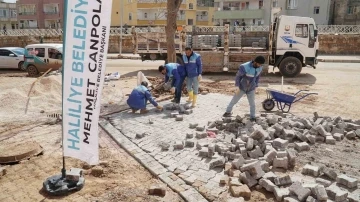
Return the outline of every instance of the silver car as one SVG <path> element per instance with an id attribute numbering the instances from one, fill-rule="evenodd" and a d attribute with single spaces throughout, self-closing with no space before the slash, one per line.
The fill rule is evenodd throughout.
<path id="1" fill-rule="evenodd" d="M 0 68 L 7 68 L 25 70 L 25 67 L 23 66 L 24 62 L 24 54 L 25 50 L 24 48 L 16 47 L 2 47 L 4 48 L 0 48 Z"/>

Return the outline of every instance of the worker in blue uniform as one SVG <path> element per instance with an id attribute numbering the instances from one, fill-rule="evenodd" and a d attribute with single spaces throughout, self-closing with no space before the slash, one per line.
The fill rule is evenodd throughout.
<path id="1" fill-rule="evenodd" d="M 199 90 L 199 82 L 201 81 L 202 77 L 202 62 L 200 54 L 193 52 L 193 51 L 190 47 L 186 47 L 185 50 L 185 54 L 183 54 L 183 60 L 187 74 L 187 90 L 189 94 L 188 102 L 192 102 L 192 107 L 196 106 L 198 92 Z"/>
<path id="2" fill-rule="evenodd" d="M 185 79 L 187 74 L 184 66 L 180 64 L 176 63 L 167 63 L 169 64 L 162 65 L 158 67 L 159 72 L 165 75 L 165 83 L 169 82 L 170 80 L 171 84 L 171 90 L 169 90 L 173 93 L 175 93 L 175 98 L 171 101 L 176 103 L 180 103 L 183 83 Z"/>
<path id="3" fill-rule="evenodd" d="M 157 109 L 162 110 L 163 108 L 162 106 L 158 105 L 159 104 L 155 101 L 147 87 L 148 85 L 149 84 L 145 81 L 143 81 L 140 85 L 133 89 L 127 101 L 127 103 L 130 107 L 131 108 L 133 113 L 137 112 L 136 111 L 140 110 L 140 114 L 144 114 L 148 112 L 147 108 L 146 110 L 146 105 L 148 101 L 156 107 Z"/>

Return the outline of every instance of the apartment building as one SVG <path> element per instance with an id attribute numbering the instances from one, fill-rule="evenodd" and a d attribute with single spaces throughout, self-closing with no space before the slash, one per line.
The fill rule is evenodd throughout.
<path id="1" fill-rule="evenodd" d="M 63 24 L 63 14 L 64 0 L 18 0 L 17 3 L 18 20 L 19 28 L 21 29 L 38 28 L 42 29 L 46 28 L 54 28 L 52 29 L 62 28 Z"/>
<path id="2" fill-rule="evenodd" d="M 360 25 L 360 0 L 333 0 L 332 9 L 333 15 L 332 24 L 339 25 Z"/>
<path id="3" fill-rule="evenodd" d="M 215 0 L 215 14 L 214 12 L 215 23 L 221 25 L 229 23 L 232 27 L 237 20 L 241 25 L 244 20 L 245 25 L 269 25 L 271 21 L 271 14 L 277 11 L 281 12 L 278 14 L 287 15 L 307 17 L 313 17 L 317 24 L 328 24 L 330 20 L 330 16 L 331 0 Z"/>
<path id="4" fill-rule="evenodd" d="M 147 25 L 156 26 L 156 25 L 161 26 L 166 25 L 167 9 L 167 5 L 166 0 L 113 0 L 112 14 L 111 23 L 112 26 L 120 26 L 121 20 L 121 16 L 123 20 L 123 25 L 134 26 L 149 26 Z M 214 0 L 183 0 L 178 13 L 177 21 L 177 25 L 213 25 L 214 17 Z M 121 9 L 121 1 L 123 6 Z"/>
<path id="5" fill-rule="evenodd" d="M 18 27 L 17 18 L 17 13 L 16 4 L 14 3 L 6 3 L 2 2 L 1 4 L 0 2 L 0 29 L 2 30 L 6 29 L 7 30 L 11 29 L 15 29 Z"/>

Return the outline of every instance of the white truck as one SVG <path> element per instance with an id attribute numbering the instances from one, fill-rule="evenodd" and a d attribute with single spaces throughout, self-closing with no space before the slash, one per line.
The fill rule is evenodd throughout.
<path id="1" fill-rule="evenodd" d="M 317 30 L 314 19 L 308 17 L 288 16 L 283 15 L 276 18 L 270 27 L 267 42 L 265 47 L 231 47 L 229 44 L 229 37 L 233 37 L 235 33 L 231 35 L 229 25 L 208 27 L 194 27 L 198 30 L 206 30 L 207 34 L 218 34 L 223 35 L 223 39 L 222 46 L 207 48 L 192 49 L 202 56 L 203 68 L 203 72 L 210 72 L 237 71 L 240 63 L 249 61 L 258 55 L 263 55 L 267 60 L 267 66 L 278 67 L 282 75 L 286 77 L 295 77 L 301 73 L 303 67 L 308 66 L 312 66 L 315 70 L 317 62 L 318 49 L 319 45 L 317 37 Z M 139 54 L 143 60 L 165 60 L 165 64 L 167 59 L 166 44 L 166 36 L 164 32 L 150 33 L 136 33 L 132 32 L 133 38 L 134 54 Z M 191 31 L 184 25 L 176 34 L 175 39 L 175 45 L 178 63 L 182 63 L 182 59 L 181 55 L 184 49 L 188 44 L 187 42 L 188 38 L 187 33 Z M 242 27 L 238 27 L 239 33 L 244 31 Z"/>

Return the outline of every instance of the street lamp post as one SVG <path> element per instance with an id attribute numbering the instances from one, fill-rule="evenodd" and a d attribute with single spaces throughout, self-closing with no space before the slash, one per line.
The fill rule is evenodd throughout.
<path id="1" fill-rule="evenodd" d="M 124 8 L 123 4 L 124 0 L 120 0 L 120 42 L 119 53 L 121 56 L 122 52 L 122 43 L 123 39 L 122 41 L 123 37 L 123 20 Z"/>

